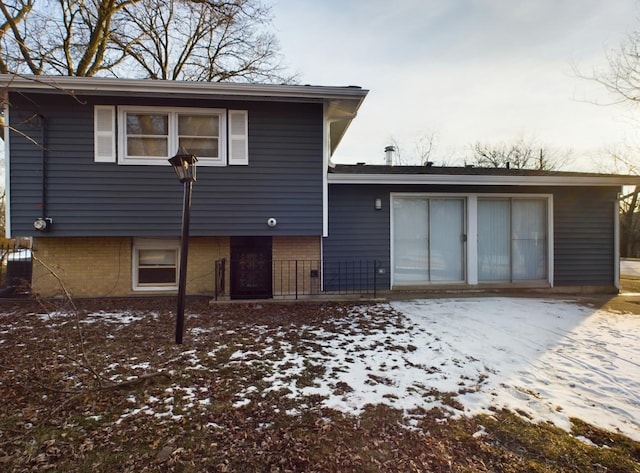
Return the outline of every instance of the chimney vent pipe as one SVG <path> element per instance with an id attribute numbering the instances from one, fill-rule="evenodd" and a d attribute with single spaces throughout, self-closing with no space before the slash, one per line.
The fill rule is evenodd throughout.
<path id="1" fill-rule="evenodd" d="M 388 166 L 393 166 L 393 157 L 394 153 L 396 150 L 394 146 L 388 146 L 384 148 L 385 154 L 385 164 Z"/>

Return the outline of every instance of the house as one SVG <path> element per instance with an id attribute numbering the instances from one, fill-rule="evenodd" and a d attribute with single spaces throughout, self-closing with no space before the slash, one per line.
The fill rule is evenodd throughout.
<path id="1" fill-rule="evenodd" d="M 640 177 L 634 176 L 470 168 L 346 165 L 333 165 L 330 159 L 368 92 L 358 87 L 232 84 L 69 77 L 0 77 L 5 94 L 5 130 L 8 234 L 33 238 L 33 290 L 46 297 L 61 294 L 60 280 L 72 295 L 97 297 L 170 294 L 177 292 L 182 189 L 167 160 L 182 146 L 198 157 L 197 181 L 193 188 L 187 293 L 211 295 L 220 283 L 231 298 L 266 298 L 292 294 L 360 290 L 373 284 L 377 290 L 517 288 L 570 291 L 615 291 L 618 285 L 618 195 L 623 185 L 640 185 Z"/>
<path id="2" fill-rule="evenodd" d="M 425 289 L 540 289 L 564 292 L 617 292 L 619 288 L 619 196 L 623 185 L 639 185 L 640 176 L 489 168 L 338 165 L 329 171 L 329 235 L 323 242 L 324 259 L 341 259 L 348 253 L 353 258 L 369 258 L 387 262 L 388 266 L 379 268 L 382 285 L 396 290 Z"/>
<path id="3" fill-rule="evenodd" d="M 187 290 L 190 295 L 213 293 L 215 261 L 231 261 L 226 273 L 227 291 L 233 298 L 271 297 L 274 285 L 289 285 L 289 274 L 273 274 L 270 262 L 321 261 L 322 238 L 328 234 L 328 161 L 368 92 L 358 87 L 326 87 L 299 85 L 258 85 L 68 77 L 0 77 L 6 100 L 5 121 L 12 127 L 5 130 L 8 234 L 32 237 L 34 264 L 32 286 L 43 297 L 61 293 L 58 277 L 73 296 L 128 296 L 176 292 L 183 189 L 167 160 L 182 146 L 198 156 L 197 182 L 193 186 Z M 319 287 L 320 270 L 309 267 L 306 277 Z"/>

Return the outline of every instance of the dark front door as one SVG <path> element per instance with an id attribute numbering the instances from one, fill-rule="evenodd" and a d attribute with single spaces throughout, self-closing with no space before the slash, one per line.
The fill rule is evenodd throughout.
<path id="1" fill-rule="evenodd" d="M 272 298 L 272 237 L 231 237 L 231 244 L 230 283 L 231 281 L 230 295 L 232 299 L 249 299 Z"/>

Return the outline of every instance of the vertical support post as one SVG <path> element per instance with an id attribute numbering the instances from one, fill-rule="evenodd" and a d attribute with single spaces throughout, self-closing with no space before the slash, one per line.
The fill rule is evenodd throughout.
<path id="1" fill-rule="evenodd" d="M 298 300 L 298 260 L 295 260 L 295 299 Z"/>
<path id="2" fill-rule="evenodd" d="M 617 198 L 614 202 L 613 210 L 614 230 L 613 238 L 614 262 L 614 285 L 619 292 L 622 288 L 620 280 L 620 203 Z"/>
<path id="3" fill-rule="evenodd" d="M 177 308 L 176 319 L 176 325 L 175 344 L 182 344 L 183 340 L 184 326 L 184 314 L 186 294 L 187 261 L 188 257 L 189 232 L 190 220 L 192 181 L 187 179 L 184 184 L 183 210 L 182 219 L 181 244 L 180 256 L 179 279 L 179 284 Z"/>

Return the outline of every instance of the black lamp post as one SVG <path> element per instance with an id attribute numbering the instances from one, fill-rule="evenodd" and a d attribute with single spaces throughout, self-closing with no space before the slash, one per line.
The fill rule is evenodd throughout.
<path id="1" fill-rule="evenodd" d="M 181 146 L 175 156 L 169 159 L 170 164 L 172 165 L 180 181 L 184 186 L 184 191 L 182 221 L 181 244 L 179 271 L 179 284 L 177 308 L 176 321 L 176 329 L 175 340 L 176 344 L 182 344 L 184 328 L 184 314 L 186 291 L 187 259 L 188 251 L 191 199 L 192 184 L 196 179 L 196 167 L 197 159 L 195 155 L 189 153 Z"/>

